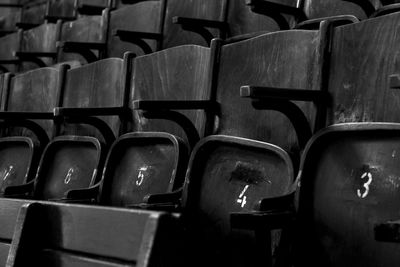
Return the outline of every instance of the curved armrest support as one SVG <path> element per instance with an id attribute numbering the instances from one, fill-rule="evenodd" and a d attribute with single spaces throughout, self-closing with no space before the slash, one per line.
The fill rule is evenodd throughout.
<path id="1" fill-rule="evenodd" d="M 113 36 L 118 36 L 120 40 L 124 42 L 128 42 L 134 44 L 138 46 L 142 49 L 145 54 L 148 54 L 153 52 L 152 48 L 143 40 L 155 40 L 158 42 L 162 41 L 163 37 L 164 36 L 160 33 L 142 32 L 135 31 L 121 30 L 118 29 L 113 31 Z"/>
<path id="2" fill-rule="evenodd" d="M 229 27 L 228 23 L 221 21 L 201 19 L 175 16 L 172 20 L 173 24 L 180 24 L 183 30 L 194 32 L 202 36 L 209 46 L 212 39 L 215 38 L 212 34 L 207 28 L 211 28 L 218 29 L 222 36 L 220 37 L 225 37 Z"/>
<path id="3" fill-rule="evenodd" d="M 106 47 L 106 43 L 100 43 L 94 42 L 96 43 L 76 42 L 71 42 L 67 41 L 63 42 L 59 40 L 56 44 L 57 47 L 61 48 L 64 52 L 71 53 L 76 53 L 82 55 L 88 63 L 90 63 L 98 60 L 98 58 L 91 50 L 105 51 Z"/>
<path id="4" fill-rule="evenodd" d="M 191 120 L 181 113 L 171 110 L 204 110 L 207 112 L 215 112 L 219 109 L 219 104 L 214 101 L 203 100 L 195 101 L 168 101 L 146 100 L 137 100 L 133 102 L 133 110 L 143 110 L 143 116 L 149 119 L 163 119 L 173 121 L 182 127 L 183 131 L 184 130 L 191 148 L 193 148 L 200 139 L 199 135 L 196 128 Z"/>
<path id="5" fill-rule="evenodd" d="M 89 203 L 95 202 L 93 201 L 97 199 L 99 192 L 99 188 L 100 186 L 101 185 L 97 184 L 89 188 L 77 189 L 70 190 L 66 192 L 66 198 L 62 200 L 68 202 L 86 202 L 84 203 L 91 202 Z"/>
<path id="6" fill-rule="evenodd" d="M 276 110 L 286 115 L 294 126 L 298 139 L 299 144 L 301 148 L 304 148 L 312 133 L 310 126 L 306 117 L 300 108 L 291 101 L 300 101 L 313 102 L 316 106 L 317 112 L 314 132 L 325 126 L 326 109 L 330 99 L 330 96 L 328 92 L 316 90 L 291 89 L 264 87 L 250 86 L 242 86 L 240 89 L 240 93 L 241 97 L 250 98 L 252 99 L 252 104 L 255 109 L 264 110 Z"/>
<path id="7" fill-rule="evenodd" d="M 43 58 L 42 57 L 55 59 L 57 57 L 57 53 L 53 52 L 15 52 L 15 56 L 18 57 L 19 60 L 22 61 L 32 62 L 36 64 L 40 67 L 45 67 L 47 66 L 41 58 Z"/>
<path id="8" fill-rule="evenodd" d="M 30 198 L 33 196 L 34 186 L 34 181 L 31 181 L 27 183 L 22 185 L 14 186 L 10 186 L 5 188 L 4 195 L 5 197 L 16 198 Z"/>
<path id="9" fill-rule="evenodd" d="M 265 0 L 246 0 L 246 5 L 250 6 L 252 11 L 255 13 L 267 16 L 274 20 L 279 26 L 281 30 L 286 30 L 290 29 L 290 25 L 286 19 L 282 14 L 286 14 L 294 16 L 298 21 L 302 21 L 307 20 L 307 18 L 303 11 L 299 7 L 295 6 L 291 6 Z"/>
<path id="10" fill-rule="evenodd" d="M 179 189 L 170 193 L 160 194 L 151 194 L 144 197 L 143 202 L 148 204 L 152 204 L 171 203 L 180 203 L 180 201 L 182 196 L 183 188 Z"/>
<path id="11" fill-rule="evenodd" d="M 398 12 L 400 11 L 400 3 L 395 3 L 397 4 L 392 4 L 384 6 L 380 8 L 369 17 L 372 18 L 373 18 L 386 15 L 393 13 Z"/>

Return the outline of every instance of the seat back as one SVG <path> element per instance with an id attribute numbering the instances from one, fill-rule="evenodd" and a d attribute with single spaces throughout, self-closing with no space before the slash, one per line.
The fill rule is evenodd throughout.
<path id="1" fill-rule="evenodd" d="M 59 40 L 61 31 L 61 23 L 54 24 L 52 23 L 47 23 L 23 32 L 22 37 L 23 38 L 20 50 L 22 52 L 30 52 L 57 53 L 56 42 Z M 56 56 L 52 57 L 43 57 L 39 58 L 47 67 L 56 63 Z M 30 62 L 22 62 L 21 65 L 21 70 L 28 70 L 33 69 L 38 67 L 38 65 L 34 63 Z"/>
<path id="2" fill-rule="evenodd" d="M 188 45 L 164 50 L 151 54 L 135 58 L 133 70 L 131 96 L 131 100 L 209 100 L 213 97 L 210 88 L 211 71 L 212 72 L 215 49 L 192 45 Z M 158 131 L 167 132 L 181 137 L 186 139 L 185 135 L 179 127 L 174 123 L 164 120 L 146 119 L 141 112 L 134 112 L 134 131 Z M 193 122 L 201 136 L 205 134 L 206 116 L 203 110 L 181 111 Z"/>
<path id="3" fill-rule="evenodd" d="M 153 212 L 90 206 L 51 204 L 36 204 L 29 207 L 18 235 L 18 241 L 14 242 L 7 262 L 8 266 L 25 266 L 29 262 L 36 265 L 47 266 L 158 266 L 179 266 L 179 244 L 178 219 L 172 215 Z"/>
<path id="4" fill-rule="evenodd" d="M 396 252 L 399 248 L 399 244 L 388 242 L 377 241 L 374 231 L 376 225 L 399 219 L 398 207 L 399 191 L 399 167 L 398 153 L 400 128 L 398 124 L 370 123 L 356 123 L 352 124 L 341 124 L 329 127 L 313 138 L 308 145 L 303 158 L 299 206 L 299 237 L 297 245 L 299 266 L 308 266 L 311 254 L 314 263 L 319 266 L 394 266 L 399 264 L 400 258 Z"/>
<path id="5" fill-rule="evenodd" d="M 184 1 L 176 0 L 168 0 L 166 6 L 166 10 L 164 26 L 164 33 L 163 48 L 167 48 L 187 44 L 193 44 L 205 46 L 208 46 L 207 42 L 197 33 L 183 30 L 180 25 L 173 23 L 173 18 L 177 16 L 181 17 L 199 19 L 211 20 L 224 22 L 225 20 L 227 5 L 227 0 L 188 0 Z M 210 29 L 214 37 L 220 37 L 218 30 Z"/>
<path id="6" fill-rule="evenodd" d="M 53 139 L 47 146 L 43 153 L 36 176 L 34 197 L 37 199 L 52 200 L 65 198 L 69 190 L 87 188 L 98 182 L 98 172 L 101 172 L 104 156 L 100 142 L 94 137 L 60 136 Z"/>
<path id="7" fill-rule="evenodd" d="M 65 66 L 63 65 L 58 68 L 52 68 L 50 67 L 33 70 L 13 76 L 9 78 L 2 104 L 3 110 L 8 111 L 35 112 L 53 112 L 53 109 L 59 105 L 59 101 L 61 90 L 61 84 L 65 73 Z M 50 139 L 53 135 L 53 129 L 54 123 L 50 120 L 35 120 L 46 132 Z M 28 136 L 36 139 L 29 130 L 18 128 L 20 127 L 10 127 L 8 135 L 17 135 Z"/>
<path id="8" fill-rule="evenodd" d="M 400 93 L 396 88 L 397 79 L 392 85 L 388 76 L 400 74 L 400 66 L 396 55 L 399 51 L 397 45 L 399 37 L 392 33 L 398 30 L 400 20 L 400 15 L 397 13 L 380 17 L 355 24 L 335 28 L 332 49 L 328 89 L 332 97 L 332 104 L 328 112 L 328 124 L 351 122 L 400 122 L 398 101 L 400 100 Z"/>
<path id="9" fill-rule="evenodd" d="M 196 258 L 195 266 L 204 266 L 208 260 L 209 266 L 256 266 L 257 258 L 260 258 L 254 237 L 254 233 L 250 231 L 239 231 L 230 226 L 230 212 L 250 212 L 258 202 L 262 199 L 281 195 L 287 193 L 294 179 L 294 172 L 291 160 L 286 152 L 274 145 L 242 138 L 225 136 L 211 136 L 200 141 L 192 153 L 185 182 L 183 202 L 185 212 L 189 221 L 190 244 L 189 249 L 193 254 L 189 256 Z M 200 253 L 209 257 L 199 257 Z"/>
<path id="10" fill-rule="evenodd" d="M 96 43 L 107 43 L 107 32 L 108 26 L 109 10 L 105 9 L 101 15 L 85 16 L 73 21 L 69 22 L 64 22 L 62 28 L 61 33 L 61 41 L 66 42 Z M 87 61 L 80 55 L 75 53 L 62 52 L 59 56 L 59 61 L 63 61 L 78 60 L 84 63 Z"/>
<path id="11" fill-rule="evenodd" d="M 222 46 L 219 61 L 219 68 L 215 84 L 217 99 L 221 107 L 214 129 L 213 134 L 221 134 L 241 137 L 263 141 L 275 144 L 294 154 L 298 154 L 299 150 L 295 133 L 292 126 L 286 116 L 276 111 L 258 110 L 254 109 L 249 100 L 240 97 L 240 87 L 244 85 L 250 85 L 281 88 L 321 90 L 321 83 L 323 75 L 323 65 L 325 40 L 326 40 L 325 32 L 322 28 L 320 31 L 307 31 L 297 30 L 283 31 L 265 34 L 254 38 Z M 311 103 L 301 102 L 295 103 L 306 115 L 309 122 L 313 124 L 315 112 Z"/>
<path id="12" fill-rule="evenodd" d="M 138 204 L 142 203 L 145 196 L 151 194 L 159 194 L 171 192 L 182 187 L 185 173 L 188 155 L 188 149 L 181 139 L 166 133 L 153 133 L 131 133 L 121 136 L 114 144 L 109 152 L 103 173 L 103 178 L 100 203 L 104 205 L 123 206 Z"/>
<path id="13" fill-rule="evenodd" d="M 78 68 L 70 69 L 67 73 L 63 90 L 62 100 L 59 106 L 67 108 L 90 108 L 113 107 L 120 107 L 124 106 L 125 94 L 125 83 L 124 60 L 117 58 L 109 58 L 82 66 Z M 92 127 L 87 125 L 73 124 L 65 124 L 60 127 L 59 135 L 87 135 L 96 137 L 102 140 L 102 136 Z M 106 116 L 102 118 L 113 131 L 115 136 L 119 136 L 121 123 L 119 116 Z"/>
<path id="14" fill-rule="evenodd" d="M 107 55 L 110 57 L 122 57 L 125 51 L 130 51 L 134 53 L 138 56 L 143 55 L 144 53 L 143 49 L 132 43 L 121 39 L 115 35 L 115 30 L 125 30 L 129 31 L 161 34 L 162 32 L 164 11 L 164 1 L 143 1 L 131 5 L 127 5 L 114 11 L 112 11 L 110 17 L 109 36 L 107 49 L 108 49 Z M 145 43 L 150 47 L 152 51 L 158 51 L 161 47 L 161 40 L 157 41 L 156 40 L 144 39 Z"/>

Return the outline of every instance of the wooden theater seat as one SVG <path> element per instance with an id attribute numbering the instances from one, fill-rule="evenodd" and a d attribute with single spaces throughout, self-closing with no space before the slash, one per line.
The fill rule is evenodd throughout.
<path id="1" fill-rule="evenodd" d="M 299 193 L 298 210 L 295 223 L 288 223 L 285 219 L 275 227 L 280 228 L 285 224 L 286 229 L 292 233 L 291 237 L 294 254 L 288 255 L 288 259 L 293 259 L 294 266 L 308 266 L 312 264 L 318 266 L 392 266 L 399 264 L 400 259 L 397 253 L 399 246 L 396 240 L 396 220 L 398 220 L 398 181 L 397 177 L 398 167 L 397 149 L 399 141 L 399 125 L 391 123 L 346 123 L 328 127 L 313 137 L 307 146 L 302 160 Z M 266 223 L 275 217 L 276 213 L 293 210 L 285 208 L 289 203 L 283 203 L 277 199 L 270 199 L 268 208 L 271 212 L 264 218 Z"/>
<path id="2" fill-rule="evenodd" d="M 27 207 L 23 206 L 6 266 L 24 266 L 31 264 L 45 266 L 180 266 L 179 254 L 181 250 L 179 220 L 176 216 L 160 213 L 101 207 L 43 203 L 35 203 Z"/>

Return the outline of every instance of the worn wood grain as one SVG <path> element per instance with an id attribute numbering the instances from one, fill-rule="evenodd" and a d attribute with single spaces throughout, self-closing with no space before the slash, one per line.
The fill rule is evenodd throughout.
<path id="1" fill-rule="evenodd" d="M 47 67 L 49 68 L 42 68 L 26 72 L 15 76 L 11 81 L 10 86 L 7 90 L 5 111 L 47 112 L 53 112 L 53 108 L 57 106 L 59 94 L 58 82 L 59 76 L 59 71 L 58 69 Z M 53 133 L 53 121 L 37 121 L 46 131 L 49 137 L 51 137 Z M 17 135 L 32 136 L 28 130 L 14 128 L 10 131 L 10 135 Z"/>
<path id="2" fill-rule="evenodd" d="M 256 85 L 285 88 L 319 90 L 319 83 L 321 76 L 319 48 L 321 41 L 318 31 L 287 31 L 265 34 L 255 38 L 222 47 L 217 85 L 217 100 L 221 106 L 221 113 L 218 119 L 213 133 L 244 137 L 273 143 L 282 147 L 289 151 L 297 151 L 296 136 L 290 122 L 283 114 L 272 111 L 263 111 L 255 110 L 248 99 L 241 98 L 239 92 L 240 87 L 244 85 Z M 297 104 L 308 117 L 312 123 L 313 113 L 312 104 L 302 102 Z"/>
<path id="3" fill-rule="evenodd" d="M 99 61 L 77 68 L 69 70 L 65 81 L 64 93 L 61 102 L 62 107 L 78 108 L 79 107 L 119 107 L 123 106 L 124 94 L 124 81 L 122 77 L 123 65 L 123 60 L 118 58 L 110 58 Z M 60 134 L 68 134 L 87 135 L 101 137 L 97 131 L 93 127 L 82 125 L 72 125 L 68 124 L 61 128 Z M 103 118 L 113 130 L 114 134 L 118 136 L 121 122 L 117 116 L 109 116 Z"/>
<path id="4" fill-rule="evenodd" d="M 397 13 L 341 27 L 335 29 L 332 47 L 329 82 L 329 91 L 332 96 L 333 102 L 328 115 L 328 124 L 347 122 L 365 122 L 369 121 L 382 122 L 400 122 L 399 110 L 400 96 L 398 89 L 390 89 L 388 75 L 400 73 L 400 62 L 398 45 L 399 40 L 398 34 L 392 34 L 399 31 L 400 15 Z"/>
<path id="5" fill-rule="evenodd" d="M 148 55 L 136 58 L 134 62 L 134 68 L 132 77 L 131 100 L 207 100 L 211 98 L 211 93 L 208 82 L 208 71 L 210 67 L 211 53 L 209 48 L 192 45 L 178 47 L 169 49 Z M 134 112 L 134 126 L 136 131 L 164 131 L 186 138 L 184 134 L 174 123 L 162 120 L 149 120 L 143 117 L 140 112 Z M 204 135 L 205 115 L 203 111 L 182 111 L 193 121 L 201 136 Z"/>

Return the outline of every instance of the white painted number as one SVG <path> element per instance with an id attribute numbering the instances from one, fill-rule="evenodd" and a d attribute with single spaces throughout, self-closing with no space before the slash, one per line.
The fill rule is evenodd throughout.
<path id="1" fill-rule="evenodd" d="M 74 173 L 74 169 L 72 168 L 71 167 L 68 171 L 68 172 L 64 180 L 65 185 L 66 184 L 69 184 L 71 180 L 72 174 Z"/>
<path id="2" fill-rule="evenodd" d="M 360 189 L 357 190 L 357 194 L 359 198 L 366 198 L 368 195 L 370 189 L 369 187 L 372 182 L 372 174 L 369 172 L 365 172 L 361 177 L 361 179 L 369 178 L 368 179 L 366 183 L 365 182 L 363 186 L 365 189 L 366 190 L 362 193 Z"/>
<path id="3" fill-rule="evenodd" d="M 246 185 L 239 196 L 238 200 L 237 198 L 237 203 L 241 204 L 242 209 L 246 204 L 248 202 L 246 201 L 247 197 L 244 195 L 247 190 L 249 187 L 249 185 Z"/>

